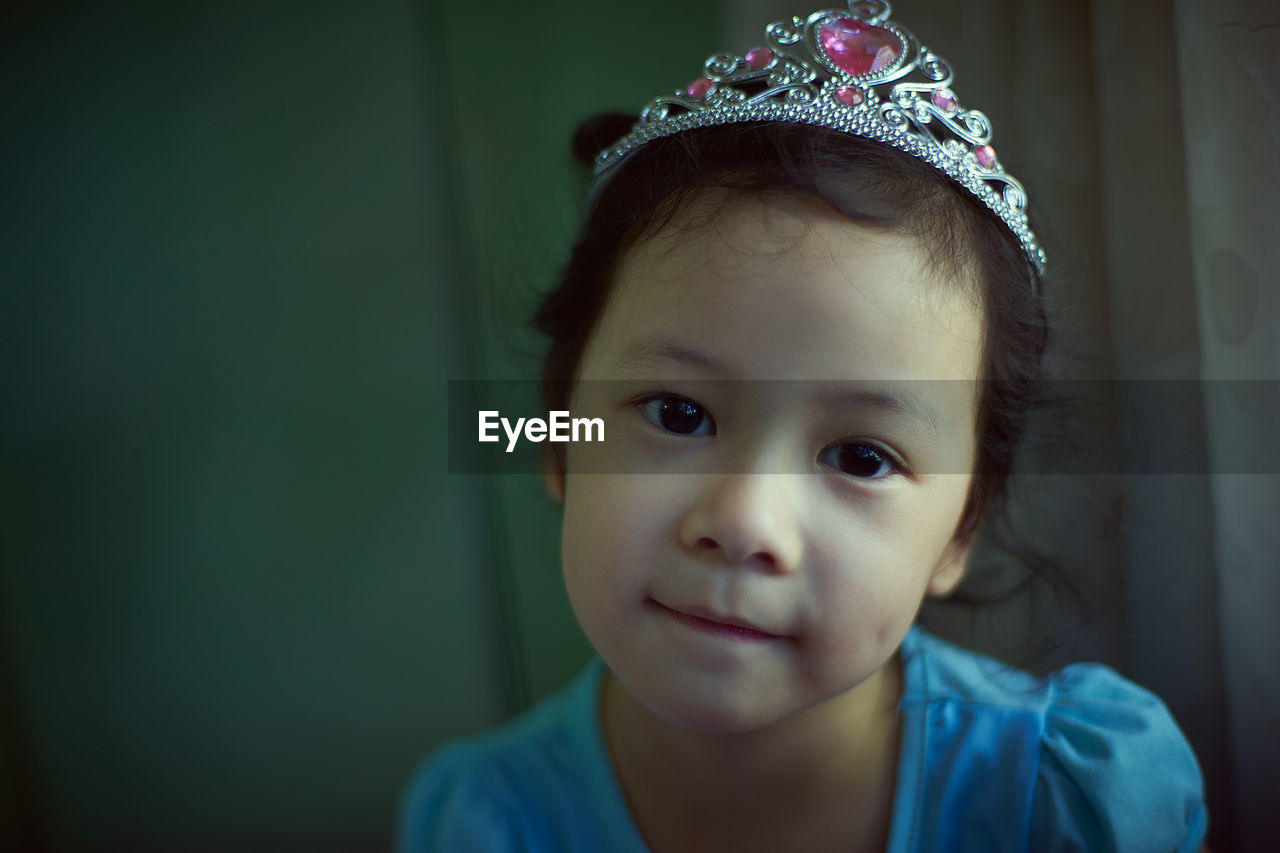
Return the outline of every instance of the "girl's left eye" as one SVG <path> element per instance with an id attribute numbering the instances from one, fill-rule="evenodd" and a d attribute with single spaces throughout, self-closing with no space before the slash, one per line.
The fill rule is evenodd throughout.
<path id="1" fill-rule="evenodd" d="M 819 461 L 854 477 L 862 479 L 881 479 L 899 471 L 900 467 L 889 453 L 876 445 L 862 442 L 848 442 L 833 445 L 823 450 L 819 457 Z"/>

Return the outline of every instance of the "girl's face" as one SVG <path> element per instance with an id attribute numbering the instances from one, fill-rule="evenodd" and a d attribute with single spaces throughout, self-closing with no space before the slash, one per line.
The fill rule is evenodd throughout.
<path id="1" fill-rule="evenodd" d="M 848 692 L 876 674 L 893 655 L 926 594 L 946 594 L 962 575 L 967 549 L 952 539 L 971 481 L 983 316 L 968 289 L 929 271 L 923 249 L 914 238 L 875 231 L 790 204 L 770 205 L 744 200 L 690 231 L 686 215 L 628 251 L 620 266 L 610 300 L 583 353 L 571 414 L 605 419 L 605 442 L 569 444 L 564 488 L 563 566 L 571 604 L 590 641 L 625 687 L 659 717 L 688 728 L 723 733 L 753 731 Z"/>

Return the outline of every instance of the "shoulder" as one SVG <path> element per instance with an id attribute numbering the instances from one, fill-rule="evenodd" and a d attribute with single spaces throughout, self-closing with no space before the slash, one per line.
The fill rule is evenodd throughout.
<path id="1" fill-rule="evenodd" d="M 476 737 L 450 742 L 423 761 L 414 771 L 402 795 L 399 810 L 398 848 L 401 853 L 447 851 L 539 851 L 589 849 L 607 830 L 599 817 L 610 813 L 597 805 L 609 766 L 593 717 L 601 666 L 597 658 L 573 683 L 508 723 Z"/>
<path id="2" fill-rule="evenodd" d="M 418 766 L 402 796 L 399 813 L 399 850 L 403 853 L 410 851 L 499 851 L 524 849 L 519 837 L 519 798 L 502 771 L 501 763 L 483 747 L 467 742 L 455 742 L 441 749 Z"/>
<path id="3" fill-rule="evenodd" d="M 1193 751 L 1165 705 L 1155 695 L 1102 665 L 1080 664 L 1063 669 L 1050 677 L 1051 699 L 1047 709 L 1032 825 L 1045 840 L 1071 838 L 1092 842 L 1090 849 L 1129 849 L 1199 850 L 1208 825 L 1200 770 Z"/>
<path id="4" fill-rule="evenodd" d="M 990 814 L 989 822 L 1007 835 L 1015 832 L 1029 850 L 1197 850 L 1208 827 L 1200 772 L 1194 754 L 1167 708 L 1155 695 L 1099 664 L 1076 664 L 1041 679 L 914 630 L 903 651 L 909 689 L 903 703 L 914 697 L 931 725 L 928 749 L 953 755 L 947 776 L 977 781 L 997 775 L 1004 781 L 994 789 L 990 781 L 978 787 L 969 804 L 975 814 Z M 985 810 L 983 799 L 1000 803 Z"/>

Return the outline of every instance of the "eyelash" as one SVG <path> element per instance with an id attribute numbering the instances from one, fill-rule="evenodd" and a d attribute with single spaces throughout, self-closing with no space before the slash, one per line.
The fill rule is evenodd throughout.
<path id="1" fill-rule="evenodd" d="M 819 460 L 848 475 L 862 480 L 882 480 L 891 476 L 903 473 L 903 467 L 887 450 L 876 444 L 867 442 L 841 442 L 826 447 L 819 455 Z M 840 451 L 847 449 L 860 449 L 868 451 L 879 463 L 875 473 L 870 475 L 858 474 L 843 467 L 835 462 L 827 462 L 825 458 L 830 455 L 841 456 Z"/>
<path id="2" fill-rule="evenodd" d="M 634 403 L 640 413 L 651 425 L 669 434 L 690 437 L 700 437 L 716 434 L 715 422 L 704 406 L 689 398 L 671 392 L 660 392 L 644 396 Z M 823 449 L 818 456 L 819 461 L 844 474 L 862 480 L 882 480 L 894 475 L 904 473 L 904 467 L 891 452 L 877 443 L 861 441 L 857 442 L 838 442 Z M 859 454 L 859 462 L 866 460 L 870 457 L 880 463 L 873 474 L 858 474 L 843 467 L 843 451 L 861 449 L 868 452 Z M 676 415 L 686 417 L 697 414 L 698 420 L 689 431 L 674 428 L 668 423 L 664 423 L 664 414 L 670 411 L 667 406 L 681 406 Z M 708 431 L 699 433 L 705 423 Z"/>
<path id="3" fill-rule="evenodd" d="M 695 401 L 677 394 L 666 392 L 659 392 L 644 397 L 636 402 L 637 407 L 643 417 L 656 427 L 671 434 L 686 436 L 715 435 L 715 423 L 706 409 Z M 701 415 L 694 430 L 684 431 L 673 429 L 662 421 L 661 409 L 656 408 L 654 404 L 673 404 L 685 406 L 685 416 L 691 413 L 687 410 L 694 410 Z M 696 428 L 701 426 L 704 420 L 709 424 L 710 433 L 695 433 Z"/>

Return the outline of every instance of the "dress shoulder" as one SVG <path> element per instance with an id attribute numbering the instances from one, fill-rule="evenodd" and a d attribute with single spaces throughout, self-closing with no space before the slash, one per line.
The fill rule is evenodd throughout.
<path id="1" fill-rule="evenodd" d="M 904 729 L 895 818 L 899 850 L 1160 851 L 1197 851 L 1203 842 L 1208 820 L 1199 768 L 1191 748 L 1164 704 L 1153 694 L 1100 664 L 1075 664 L 1040 678 L 941 640 L 915 626 L 902 645 Z"/>
<path id="2" fill-rule="evenodd" d="M 516 800 L 502 775 L 472 747 L 465 743 L 456 743 L 444 748 L 418 766 L 404 792 L 400 801 L 398 850 L 402 853 L 443 853 L 447 851 L 486 853 L 518 849 L 513 843 L 517 834 L 512 808 Z"/>
<path id="3" fill-rule="evenodd" d="M 481 735 L 447 744 L 419 765 L 405 789 L 400 805 L 398 850 L 402 853 L 452 853 L 458 851 L 565 853 L 606 850 L 628 853 L 644 850 L 612 771 L 595 715 L 596 699 L 604 664 L 596 657 L 573 682 L 512 720 Z"/>
<path id="4" fill-rule="evenodd" d="M 1076 664 L 1056 672 L 1047 680 L 1048 702 L 1032 805 L 1030 848 L 1037 850 L 1197 851 L 1202 845 L 1208 822 L 1200 770 L 1193 751 L 1165 705 L 1154 694 L 1099 664 Z"/>

